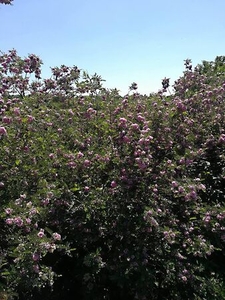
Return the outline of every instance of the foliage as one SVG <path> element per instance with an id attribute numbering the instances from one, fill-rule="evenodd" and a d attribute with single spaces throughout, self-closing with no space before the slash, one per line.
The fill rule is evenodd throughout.
<path id="1" fill-rule="evenodd" d="M 225 154 L 224 109 L 225 83 L 223 75 L 210 78 L 199 66 L 193 72 L 190 60 L 185 61 L 186 69 L 183 76 L 174 84 L 174 94 L 165 97 L 170 82 L 166 77 L 163 81 L 163 90 L 156 94 L 144 96 L 137 93 L 137 84 L 133 83 L 130 88 L 134 92 L 123 97 L 115 90 L 108 90 L 102 87 L 102 78 L 96 74 L 90 76 L 75 66 L 71 68 L 64 66 L 52 68 L 52 78 L 41 80 L 41 60 L 32 54 L 22 60 L 14 49 L 0 56 L 0 191 L 1 199 L 0 222 L 1 255 L 0 274 L 0 287 L 2 294 L 11 299 L 50 299 L 107 299 L 225 299 L 224 269 L 225 215 L 224 199 L 225 185 Z"/>

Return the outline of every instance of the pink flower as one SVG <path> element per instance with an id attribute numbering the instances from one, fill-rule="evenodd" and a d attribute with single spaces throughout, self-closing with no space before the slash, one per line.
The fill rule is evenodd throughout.
<path id="1" fill-rule="evenodd" d="M 26 222 L 27 224 L 31 224 L 31 219 L 30 218 L 26 218 Z"/>
<path id="2" fill-rule="evenodd" d="M 0 127 L 0 135 L 7 135 L 7 131 L 6 131 L 5 127 Z"/>
<path id="3" fill-rule="evenodd" d="M 2 118 L 2 122 L 8 124 L 10 124 L 12 120 L 11 118 L 5 116 Z"/>
<path id="4" fill-rule="evenodd" d="M 114 188 L 118 187 L 117 186 L 117 183 L 114 181 L 111 182 L 111 187 Z"/>
<path id="5" fill-rule="evenodd" d="M 225 144 L 225 134 L 221 134 L 221 136 L 219 138 L 219 143 L 224 144 Z"/>
<path id="6" fill-rule="evenodd" d="M 6 214 L 11 214 L 13 210 L 14 209 L 8 208 L 6 209 L 5 210 Z"/>
<path id="7" fill-rule="evenodd" d="M 53 159 L 54 157 L 54 153 L 50 153 L 49 156 L 49 158 Z"/>
<path id="8" fill-rule="evenodd" d="M 195 200 L 196 198 L 197 200 L 197 195 L 195 191 L 191 191 L 190 195 L 191 199 Z"/>
<path id="9" fill-rule="evenodd" d="M 31 123 L 34 119 L 34 117 L 30 115 L 28 115 L 28 123 Z"/>
<path id="10" fill-rule="evenodd" d="M 175 188 L 179 185 L 178 184 L 176 181 L 172 181 L 172 187 Z"/>
<path id="11" fill-rule="evenodd" d="M 41 201 L 43 205 L 48 205 L 50 202 L 51 201 L 47 198 L 46 198 Z"/>
<path id="12" fill-rule="evenodd" d="M 185 191 L 183 187 L 181 186 L 179 186 L 178 189 L 179 193 L 183 193 Z"/>
<path id="13" fill-rule="evenodd" d="M 143 122 L 145 119 L 143 116 L 139 115 L 137 116 L 137 120 Z"/>
<path id="14" fill-rule="evenodd" d="M 87 186 L 84 187 L 85 192 L 87 192 L 91 189 Z"/>
<path id="15" fill-rule="evenodd" d="M 32 256 L 33 261 L 39 261 L 40 259 L 40 255 L 38 253 L 34 253 Z"/>
<path id="16" fill-rule="evenodd" d="M 83 153 L 79 151 L 77 154 L 77 158 L 81 158 L 85 155 Z"/>
<path id="17" fill-rule="evenodd" d="M 17 116 L 21 115 L 20 114 L 20 109 L 16 107 L 14 109 L 14 114 Z"/>
<path id="18" fill-rule="evenodd" d="M 127 121 L 127 119 L 123 118 L 121 118 L 119 119 L 120 123 L 126 123 Z"/>
<path id="19" fill-rule="evenodd" d="M 57 233 L 53 233 L 52 236 L 54 240 L 56 240 L 60 241 L 61 239 L 61 235 Z"/>
<path id="20" fill-rule="evenodd" d="M 45 233 L 44 235 L 44 229 L 40 229 L 40 230 L 37 235 L 40 239 L 41 238 L 44 237 Z"/>
<path id="21" fill-rule="evenodd" d="M 185 276 L 181 276 L 181 278 L 183 282 L 187 282 L 187 277 Z"/>
<path id="22" fill-rule="evenodd" d="M 91 166 L 90 165 L 90 161 L 86 159 L 84 162 L 84 166 L 87 167 Z"/>
<path id="23" fill-rule="evenodd" d="M 135 123 L 134 123 L 130 125 L 131 129 L 134 130 L 138 130 L 139 129 L 139 125 Z"/>
<path id="24" fill-rule="evenodd" d="M 130 142 L 130 138 L 126 136 L 124 136 L 122 140 L 124 143 L 129 143 Z"/>
<path id="25" fill-rule="evenodd" d="M 120 118 L 119 121 L 120 122 L 119 126 L 123 128 L 126 128 L 127 126 L 127 119 L 124 118 Z"/>
<path id="26" fill-rule="evenodd" d="M 9 218 L 6 219 L 6 224 L 8 225 L 12 225 L 14 220 L 15 219 Z"/>
<path id="27" fill-rule="evenodd" d="M 23 225 L 23 220 L 19 217 L 18 217 L 14 219 L 14 223 L 19 227 L 22 227 Z"/>
<path id="28" fill-rule="evenodd" d="M 209 223 L 211 218 L 209 215 L 208 215 L 204 217 L 203 220 L 205 223 Z"/>
<path id="29" fill-rule="evenodd" d="M 34 271 L 35 273 L 39 273 L 39 264 L 38 266 L 37 264 L 33 266 Z"/>

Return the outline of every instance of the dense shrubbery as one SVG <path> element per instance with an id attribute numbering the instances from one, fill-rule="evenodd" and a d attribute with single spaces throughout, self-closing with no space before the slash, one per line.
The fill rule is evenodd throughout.
<path id="1" fill-rule="evenodd" d="M 223 71 L 218 73 L 218 64 L 224 65 L 223 57 L 218 57 L 215 62 L 197 66 L 193 71 L 190 60 L 185 61 L 186 69 L 183 76 L 174 84 L 174 94 L 165 96 L 169 83 L 168 79 L 163 79 L 163 90 L 148 97 L 135 92 L 137 86 L 133 84 L 129 95 L 121 97 L 116 90 L 107 90 L 102 87 L 102 78 L 96 74 L 92 77 L 75 67 L 52 68 L 52 78 L 41 81 L 41 60 L 33 54 L 22 60 L 13 49 L 7 54 L 0 55 L 0 194 L 1 198 L 0 227 L 1 250 L 0 277 L 1 298 L 7 299 L 63 299 L 225 299 L 224 265 L 225 219 L 224 194 L 225 190 L 225 150 L 224 113 L 225 79 Z M 36 81 L 29 79 L 30 74 L 34 74 Z"/>

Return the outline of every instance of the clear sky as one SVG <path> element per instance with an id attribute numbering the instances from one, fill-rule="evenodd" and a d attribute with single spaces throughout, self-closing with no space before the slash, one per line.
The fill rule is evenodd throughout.
<path id="1" fill-rule="evenodd" d="M 96 73 L 106 80 L 104 86 L 110 88 L 118 88 L 122 94 L 128 93 L 128 88 L 132 82 L 137 82 L 140 93 L 157 92 L 161 87 L 161 79 L 168 77 L 174 80 L 181 76 L 184 69 L 183 60 L 187 58 L 192 59 L 194 66 L 204 60 L 213 60 L 218 55 L 225 55 L 225 0 L 159 0 L 155 1 L 149 0 L 115 0 L 111 1 L 103 0 L 14 0 L 13 6 L 0 4 L 0 50 L 6 52 L 14 47 L 22 58 L 31 52 L 38 55 L 44 62 L 42 76 L 50 77 L 50 68 L 64 64 L 68 66 L 75 65 L 91 74 Z"/>

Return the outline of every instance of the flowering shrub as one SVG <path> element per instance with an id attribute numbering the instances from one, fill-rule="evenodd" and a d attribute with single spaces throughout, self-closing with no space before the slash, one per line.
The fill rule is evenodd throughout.
<path id="1" fill-rule="evenodd" d="M 170 79 L 164 78 L 162 91 L 149 97 L 138 94 L 136 82 L 131 85 L 132 94 L 121 97 L 116 90 L 108 90 L 102 87 L 102 79 L 99 75 L 90 76 L 75 66 L 71 68 L 64 66 L 52 68 L 52 78 L 41 80 L 41 60 L 33 54 L 22 60 L 14 50 L 0 56 L 0 193 L 1 197 L 0 226 L 1 249 L 0 289 L 12 299 L 17 296 L 21 299 L 72 299 L 75 295 L 80 299 L 225 299 L 224 269 L 225 215 L 224 199 L 225 185 L 225 150 L 224 113 L 225 79 L 223 74 L 214 77 L 213 64 L 209 74 L 198 66 L 193 70 L 190 60 L 185 61 L 186 70 L 173 86 L 174 94 L 165 97 Z"/>

